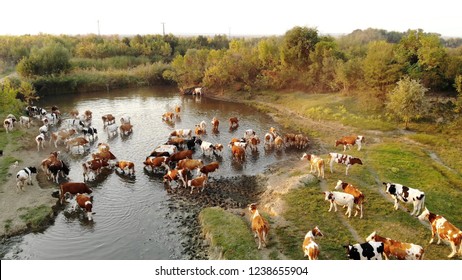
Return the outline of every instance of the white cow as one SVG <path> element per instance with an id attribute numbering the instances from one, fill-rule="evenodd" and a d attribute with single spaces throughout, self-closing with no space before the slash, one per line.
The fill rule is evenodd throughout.
<path id="1" fill-rule="evenodd" d="M 330 202 L 330 206 L 328 212 L 330 212 L 333 207 L 336 213 L 337 211 L 337 204 L 343 207 L 343 206 L 347 206 L 347 210 L 345 214 L 346 216 L 347 214 L 349 219 L 351 217 L 351 213 L 354 205 L 354 197 L 353 195 L 342 192 L 332 191 L 334 192 L 324 191 L 325 199 L 325 200 Z"/>

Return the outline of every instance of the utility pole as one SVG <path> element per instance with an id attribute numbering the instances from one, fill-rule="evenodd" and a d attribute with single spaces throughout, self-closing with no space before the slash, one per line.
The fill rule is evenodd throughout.
<path id="1" fill-rule="evenodd" d="M 165 38 L 165 22 L 161 22 L 163 29 L 163 35 Z"/>
<path id="2" fill-rule="evenodd" d="M 99 20 L 97 20 L 98 36 L 100 36 L 100 27 Z"/>

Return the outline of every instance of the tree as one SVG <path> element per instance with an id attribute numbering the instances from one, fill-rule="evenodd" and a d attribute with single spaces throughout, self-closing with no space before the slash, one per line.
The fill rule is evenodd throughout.
<path id="1" fill-rule="evenodd" d="M 295 27 L 285 33 L 284 38 L 283 44 L 281 52 L 281 59 L 285 67 L 294 67 L 300 70 L 306 70 L 310 62 L 309 58 L 310 52 L 314 50 L 315 46 L 320 40 L 318 36 L 318 32 L 316 29 L 303 27 Z"/>
<path id="2" fill-rule="evenodd" d="M 426 114 L 428 108 L 428 104 L 425 98 L 425 94 L 428 90 L 419 81 L 411 79 L 410 77 L 406 77 L 398 81 L 396 86 L 389 96 L 389 101 L 386 106 L 389 113 L 405 122 L 405 128 L 408 129 L 408 125 L 411 120 L 418 120 Z"/>
<path id="3" fill-rule="evenodd" d="M 456 112 L 459 113 L 462 111 L 462 75 L 458 75 L 457 77 L 456 75 L 455 82 L 454 87 L 455 87 L 458 94 L 456 102 Z"/>
<path id="4" fill-rule="evenodd" d="M 61 44 L 57 43 L 52 43 L 42 48 L 33 48 L 29 57 L 25 57 L 19 62 L 17 66 L 17 70 L 19 74 L 25 77 L 39 76 L 43 76 L 64 73 L 70 70 L 71 66 L 70 61 L 71 56 L 69 51 Z"/>

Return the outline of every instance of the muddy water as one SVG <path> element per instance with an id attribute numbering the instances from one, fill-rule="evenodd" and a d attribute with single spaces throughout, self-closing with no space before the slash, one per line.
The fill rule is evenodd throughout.
<path id="1" fill-rule="evenodd" d="M 59 212 L 54 224 L 42 233 L 32 233 L 5 243 L 9 245 L 4 259 L 194 259 L 206 257 L 188 244 L 195 243 L 200 244 L 195 217 L 201 208 L 210 205 L 241 207 L 246 198 L 252 197 L 241 190 L 241 194 L 223 191 L 230 182 L 236 181 L 234 176 L 250 176 L 263 172 L 267 165 L 292 157 L 297 158 L 298 154 L 267 152 L 260 145 L 258 153 L 247 152 L 247 161 L 243 164 L 232 161 L 230 149 L 226 147 L 231 138 L 243 136 L 245 129 L 252 128 L 262 137 L 271 126 L 278 127 L 270 118 L 244 105 L 189 96 L 181 96 L 173 88 L 148 88 L 84 94 L 42 99 L 40 105 L 49 108 L 56 104 L 66 116 L 71 109 L 75 108 L 82 112 L 88 109 L 94 113 L 92 125 L 98 129 L 98 138 L 82 155 L 69 155 L 61 146 L 62 157 L 70 166 L 70 181 L 83 181 L 81 163 L 89 159 L 98 142 L 107 142 L 118 159 L 129 160 L 135 162 L 135 177 L 129 177 L 111 170 L 105 171 L 88 184 L 93 188 L 94 206 L 94 221 L 88 222 L 80 211 L 75 212 L 68 206 Z M 200 200 L 193 199 L 201 194 L 190 195 L 188 191 L 170 191 L 165 188 L 160 177 L 145 170 L 142 163 L 146 156 L 158 145 L 164 143 L 173 129 L 190 129 L 203 120 L 207 122 L 208 132 L 203 140 L 226 145 L 222 157 L 218 159 L 221 165 L 219 170 L 211 175 L 211 186 Z M 117 136 L 110 138 L 104 130 L 101 116 L 109 113 L 115 115 L 118 124 L 121 115 L 129 115 L 134 126 L 134 133 L 127 137 Z M 162 114 L 173 109 L 177 105 L 181 105 L 181 117 L 173 124 L 166 124 L 161 119 Z M 229 131 L 227 119 L 232 116 L 239 116 L 240 126 L 236 131 Z M 220 121 L 220 131 L 217 135 L 210 132 L 210 122 L 215 115 Z M 201 158 L 207 163 L 217 159 L 202 156 L 199 148 L 195 150 L 194 158 Z M 250 177 L 239 177 L 240 185 L 252 184 Z"/>

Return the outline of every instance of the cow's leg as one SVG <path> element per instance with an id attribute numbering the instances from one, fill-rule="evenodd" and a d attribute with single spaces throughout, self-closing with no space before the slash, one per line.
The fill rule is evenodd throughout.
<path id="1" fill-rule="evenodd" d="M 457 252 L 456 246 L 454 242 L 455 241 L 451 242 L 450 243 L 450 244 L 452 251 L 450 255 L 448 255 L 448 258 L 452 258 Z"/>
<path id="2" fill-rule="evenodd" d="M 333 166 L 334 160 L 331 159 L 330 162 L 330 170 L 332 174 L 333 172 Z"/>
<path id="3" fill-rule="evenodd" d="M 396 209 L 397 211 L 399 206 L 397 197 L 395 195 L 394 200 L 395 200 L 394 207 L 395 211 Z"/>
<path id="4" fill-rule="evenodd" d="M 346 167 L 346 175 L 348 175 L 348 171 L 350 167 L 349 163 Z"/>
<path id="5" fill-rule="evenodd" d="M 332 212 L 331 211 L 333 207 L 333 203 L 334 202 L 330 201 L 330 206 L 328 212 Z"/>

